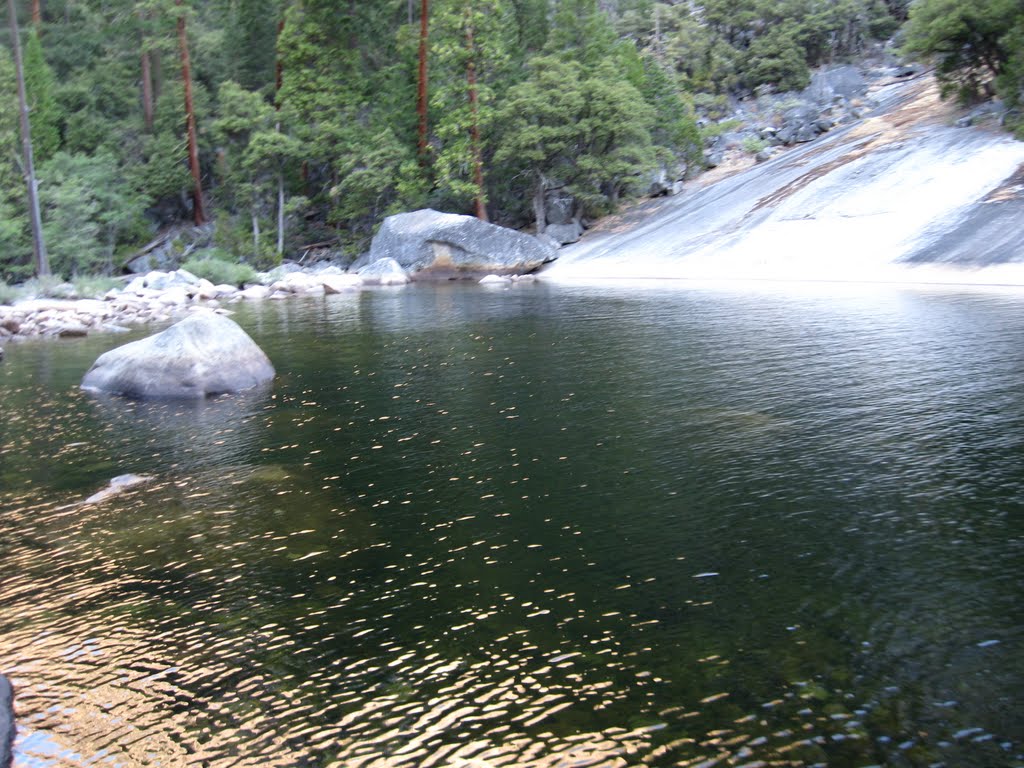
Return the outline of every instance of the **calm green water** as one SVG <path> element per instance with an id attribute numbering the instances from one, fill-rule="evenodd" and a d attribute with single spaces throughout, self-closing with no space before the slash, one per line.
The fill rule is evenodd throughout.
<path id="1" fill-rule="evenodd" d="M 273 392 L 190 405 L 98 399 L 76 390 L 81 375 L 99 353 L 126 340 L 121 336 L 17 345 L 0 366 L 0 664 L 16 681 L 22 730 L 18 765 L 405 766 L 1024 765 L 1024 608 L 1024 295 L 887 288 L 635 289 L 518 286 L 508 291 L 447 284 L 238 308 L 236 319 L 270 355 L 279 373 Z M 154 483 L 96 508 L 72 506 L 123 472 L 153 474 Z"/>

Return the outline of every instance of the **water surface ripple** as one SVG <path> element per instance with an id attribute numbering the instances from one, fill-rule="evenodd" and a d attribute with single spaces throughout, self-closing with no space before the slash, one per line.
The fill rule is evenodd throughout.
<path id="1" fill-rule="evenodd" d="M 509 290 L 437 285 L 239 308 L 236 318 L 268 353 L 280 373 L 273 392 L 192 404 L 131 402 L 81 394 L 76 385 L 92 360 L 123 337 L 26 343 L 10 347 L 0 373 L 0 667 L 15 681 L 20 729 L 16 766 L 668 766 L 1011 766 L 1024 762 L 1021 571 L 1024 537 L 1024 296 L 1018 293 L 832 287 L 630 289 L 521 285 Z M 155 480 L 98 506 L 78 503 L 124 471 L 153 475 Z"/>

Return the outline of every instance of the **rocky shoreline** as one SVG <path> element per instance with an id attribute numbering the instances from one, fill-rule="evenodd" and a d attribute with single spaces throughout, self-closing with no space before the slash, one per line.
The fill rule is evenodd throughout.
<path id="1" fill-rule="evenodd" d="M 211 309 L 220 314 L 232 314 L 229 305 L 246 300 L 280 299 L 300 295 L 320 295 L 359 290 L 368 284 L 358 276 L 345 274 L 339 267 L 328 267 L 317 272 L 306 271 L 296 266 L 288 265 L 261 276 L 261 283 L 243 286 L 217 285 L 181 269 L 170 272 L 155 271 L 133 279 L 122 288 L 109 290 L 102 298 L 28 298 L 9 305 L 0 305 L 0 344 L 38 337 L 79 337 L 102 332 L 116 333 L 129 331 L 133 326 L 159 324 L 178 319 L 198 309 Z"/>
<path id="2" fill-rule="evenodd" d="M 4 357 L 3 343 L 42 337 L 60 338 L 81 337 L 97 333 L 125 333 L 138 326 L 163 324 L 180 319 L 197 310 L 210 310 L 223 315 L 232 315 L 231 305 L 244 301 L 280 300 L 301 296 L 319 296 L 355 292 L 383 285 L 402 285 L 411 281 L 403 271 L 391 272 L 383 279 L 348 273 L 339 266 L 328 264 L 307 269 L 290 263 L 258 276 L 260 282 L 240 287 L 226 284 L 216 285 L 181 268 L 170 272 L 156 271 L 134 278 L 122 288 L 109 290 L 102 298 L 28 298 L 9 305 L 0 305 L 0 361 Z M 507 284 L 534 280 L 532 275 L 495 276 L 488 275 L 479 280 L 483 284 Z"/>

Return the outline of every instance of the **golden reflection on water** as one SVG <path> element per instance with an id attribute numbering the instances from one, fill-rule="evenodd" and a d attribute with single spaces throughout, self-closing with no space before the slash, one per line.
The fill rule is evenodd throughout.
<path id="1" fill-rule="evenodd" d="M 16 687 L 19 730 L 17 767 L 105 765 L 136 766 L 366 766 L 624 766 L 648 747 L 647 730 L 616 728 L 564 737 L 533 731 L 539 723 L 583 700 L 609 697 L 608 683 L 574 688 L 543 683 L 546 666 L 525 674 L 519 659 L 496 656 L 476 664 L 408 649 L 386 663 L 336 657 L 302 681 L 254 665 L 246 645 L 269 651 L 285 646 L 301 654 L 287 628 L 273 622 L 243 636 L 216 636 L 216 625 L 198 618 L 189 628 L 179 628 L 176 615 L 167 617 L 173 629 L 137 617 L 154 610 L 144 575 L 134 574 L 88 550 L 95 542 L 87 527 L 104 532 L 102 517 L 111 510 L 27 503 L 15 498 L 6 513 L 10 529 L 21 531 L 21 542 L 6 552 L 5 616 L 16 618 L 0 639 L 0 658 L 14 662 L 6 669 Z M 392 682 L 382 690 L 367 692 L 365 681 L 386 669 Z M 141 491 L 121 498 L 139 514 L 151 514 Z M 61 577 L 49 583 L 39 582 L 40 563 Z M 574 653 L 552 657 L 551 663 L 570 667 Z M 493 682 L 494 669 L 508 669 L 507 678 Z M 428 699 L 416 694 L 421 688 L 437 691 Z"/>

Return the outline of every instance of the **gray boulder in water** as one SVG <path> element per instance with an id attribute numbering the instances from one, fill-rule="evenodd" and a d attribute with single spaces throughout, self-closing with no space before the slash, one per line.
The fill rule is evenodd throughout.
<path id="1" fill-rule="evenodd" d="M 141 398 L 185 398 L 196 399 L 219 394 L 237 392 L 271 381 L 275 374 L 274 368 L 265 354 L 239 326 L 231 320 L 211 312 L 201 312 L 190 316 L 160 333 L 116 348 L 100 356 L 85 375 L 81 385 L 83 389 Z"/>
<path id="2" fill-rule="evenodd" d="M 520 274 L 532 271 L 557 257 L 556 251 L 548 245 L 529 235 L 482 221 L 471 216 L 443 213 L 428 209 L 391 216 L 386 219 L 371 244 L 369 263 L 391 257 L 415 277 L 442 279 L 456 277 L 477 277 L 488 274 Z"/>
<path id="3" fill-rule="evenodd" d="M 11 765 L 13 757 L 12 752 L 15 735 L 15 724 L 13 704 L 13 690 L 9 681 L 4 675 L 0 674 L 0 768 L 7 768 Z"/>

